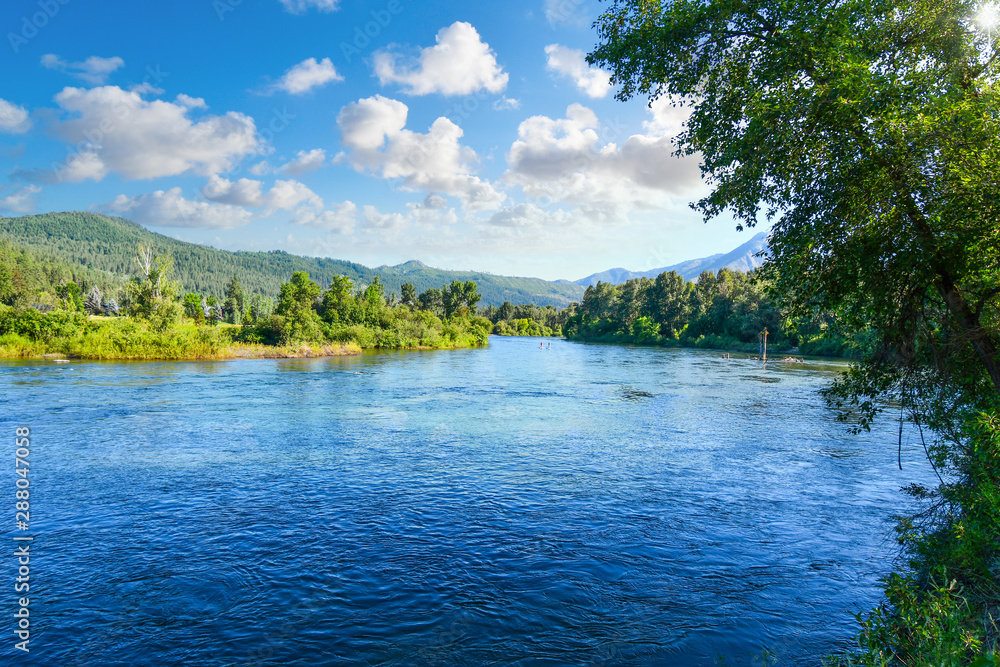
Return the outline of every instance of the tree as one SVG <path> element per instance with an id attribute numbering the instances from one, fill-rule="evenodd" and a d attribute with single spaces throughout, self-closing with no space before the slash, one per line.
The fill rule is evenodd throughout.
<path id="1" fill-rule="evenodd" d="M 709 218 L 730 209 L 741 225 L 754 226 L 762 214 L 775 222 L 769 242 L 777 272 L 777 292 L 795 297 L 786 305 L 803 315 L 822 307 L 841 314 L 859 327 L 874 322 L 877 341 L 864 369 L 845 389 L 845 400 L 857 401 L 866 420 L 879 410 L 874 402 L 858 399 L 866 393 L 897 393 L 931 357 L 940 382 L 958 383 L 976 410 L 994 404 L 1000 384 L 997 326 L 1000 289 L 1000 229 L 996 226 L 1000 189 L 993 167 L 1000 156 L 1000 120 L 997 81 L 1000 69 L 992 36 L 975 26 L 976 4 L 963 0 L 849 0 L 837 3 L 770 3 L 735 0 L 676 0 L 667 4 L 619 0 L 598 21 L 601 43 L 589 57 L 591 63 L 609 67 L 622 100 L 641 93 L 687 105 L 692 113 L 679 140 L 681 153 L 703 155 L 703 169 L 715 188 L 696 205 Z"/>
<path id="2" fill-rule="evenodd" d="M 98 287 L 94 284 L 91 288 L 84 303 L 85 310 L 89 313 L 99 314 L 103 312 L 102 299 L 102 295 Z"/>
<path id="3" fill-rule="evenodd" d="M 346 276 L 340 275 L 332 278 L 329 288 L 324 292 L 320 312 L 328 322 L 341 321 L 349 321 L 351 317 L 351 312 L 356 305 L 352 296 L 353 282 Z"/>
<path id="4" fill-rule="evenodd" d="M 444 317 L 450 318 L 463 306 L 465 294 L 464 289 L 464 284 L 459 281 L 454 281 L 449 285 L 443 287 L 441 291 L 442 295 L 442 302 L 444 310 Z"/>
<path id="5" fill-rule="evenodd" d="M 210 296 L 202 299 L 202 309 L 205 320 L 208 324 L 213 326 L 222 320 L 221 313 L 221 309 L 217 299 L 214 297 Z"/>
<path id="6" fill-rule="evenodd" d="M 320 286 L 311 280 L 305 271 L 295 271 L 290 282 L 281 284 L 279 300 L 275 310 L 276 322 L 278 329 L 277 333 L 282 343 L 287 344 L 320 340 L 323 338 L 320 318 L 316 310 L 317 300 L 321 292 Z"/>
<path id="7" fill-rule="evenodd" d="M 189 292 L 183 297 L 182 302 L 185 315 L 195 321 L 196 324 L 204 324 L 206 320 L 203 304 L 203 298 L 199 295 L 193 292 Z"/>
<path id="8" fill-rule="evenodd" d="M 475 313 L 477 304 L 481 301 L 481 296 L 478 291 L 478 287 L 475 281 L 469 280 L 464 283 L 463 288 L 463 298 L 464 306 L 469 309 L 470 312 Z"/>
<path id="9" fill-rule="evenodd" d="M 68 310 L 75 311 L 82 311 L 84 308 L 84 303 L 81 297 L 81 288 L 74 282 L 70 281 L 62 285 L 57 286 L 56 291 L 59 298 L 63 300 Z"/>
<path id="10" fill-rule="evenodd" d="M 500 307 L 496 317 L 500 320 L 509 321 L 514 318 L 514 314 L 515 310 L 513 304 L 509 301 L 505 301 Z"/>
<path id="11" fill-rule="evenodd" d="M 583 298 L 580 304 L 580 309 L 584 315 L 597 319 L 609 319 L 615 315 L 618 291 L 616 285 L 599 281 L 596 285 L 588 286 L 585 291 Z"/>
<path id="12" fill-rule="evenodd" d="M 652 282 L 649 278 L 643 277 L 628 280 L 617 287 L 617 296 L 615 316 L 621 327 L 623 332 L 630 332 L 635 321 L 645 308 L 646 294 Z"/>
<path id="13" fill-rule="evenodd" d="M 430 288 L 418 295 L 418 302 L 420 309 L 428 311 L 438 315 L 444 315 L 444 305 L 442 297 L 442 290 Z"/>
<path id="14" fill-rule="evenodd" d="M 406 282 L 401 285 L 401 294 L 400 303 L 405 306 L 412 308 L 416 307 L 416 295 L 417 295 L 415 286 L 412 283 Z"/>
<path id="15" fill-rule="evenodd" d="M 980 565 L 1000 556 L 997 535 L 977 543 L 961 536 L 973 532 L 962 520 L 984 513 L 1000 523 L 1000 508 L 972 494 L 986 478 L 995 495 L 998 487 L 1000 387 L 1000 179 L 995 177 L 1000 151 L 1000 46 L 996 32 L 977 25 L 978 4 L 969 0 L 853 0 L 773 3 L 760 0 L 616 0 L 597 22 L 600 43 L 587 60 L 609 68 L 622 100 L 638 95 L 683 106 L 691 113 L 678 140 L 680 154 L 701 156 L 712 191 L 695 206 L 709 219 L 730 210 L 742 228 L 765 218 L 773 222 L 769 243 L 773 259 L 763 270 L 789 316 L 809 317 L 826 310 L 852 329 L 868 331 L 862 358 L 827 394 L 861 428 L 867 428 L 892 397 L 901 403 L 911 422 L 932 428 L 931 458 L 955 479 L 932 492 L 914 488 L 914 494 L 934 500 L 919 524 L 902 525 L 904 540 L 922 558 L 924 578 L 933 562 L 948 564 L 948 577 L 975 590 L 997 590 L 996 572 Z M 961 552 L 950 562 L 941 554 Z"/>
<path id="16" fill-rule="evenodd" d="M 288 315 L 305 310 L 312 310 L 321 292 L 321 287 L 309 279 L 309 274 L 303 271 L 294 271 L 289 283 L 281 283 L 279 301 L 275 311 L 277 315 Z"/>
<path id="17" fill-rule="evenodd" d="M 168 279 L 172 268 L 172 261 L 164 255 L 153 257 L 150 246 L 141 246 L 134 260 L 140 271 L 125 287 L 131 314 L 150 321 L 158 329 L 163 330 L 176 321 L 182 311 L 181 306 L 174 301 L 179 290 L 179 284 Z"/>
<path id="18" fill-rule="evenodd" d="M 271 299 L 257 293 L 251 295 L 248 311 L 248 318 L 250 322 L 255 325 L 269 318 L 273 310 L 273 304 Z M 248 324 L 245 320 L 244 325 Z"/>
<path id="19" fill-rule="evenodd" d="M 226 296 L 224 307 L 228 323 L 240 325 L 245 311 L 245 293 L 241 286 L 239 281 L 234 274 L 226 289 Z"/>
<path id="20" fill-rule="evenodd" d="M 660 324 L 660 334 L 672 337 L 677 337 L 688 322 L 691 312 L 690 301 L 694 286 L 674 271 L 659 274 L 647 291 L 646 306 L 646 313 L 651 316 L 652 320 Z"/>

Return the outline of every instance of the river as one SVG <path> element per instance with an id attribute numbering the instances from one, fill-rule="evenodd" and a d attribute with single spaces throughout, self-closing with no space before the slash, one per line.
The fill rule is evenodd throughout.
<path id="1" fill-rule="evenodd" d="M 11 450 L 0 496 L 14 496 L 14 427 L 31 427 L 31 652 L 13 651 L 16 558 L 0 556 L 3 658 L 38 665 L 540 665 L 759 665 L 765 649 L 782 664 L 817 664 L 823 655 L 847 646 L 857 625 L 850 614 L 868 609 L 879 600 L 878 578 L 892 568 L 891 515 L 909 507 L 900 486 L 932 476 L 917 439 L 907 432 L 898 470 L 895 425 L 889 422 L 862 436 L 850 436 L 817 394 L 844 365 L 836 362 L 768 363 L 726 358 L 717 352 L 580 344 L 557 340 L 493 337 L 487 349 L 366 354 L 332 359 L 146 363 L 0 363 L 0 403 Z M 16 530 L 4 528 L 10 555 Z M 14 527 L 13 499 L 4 525 Z"/>

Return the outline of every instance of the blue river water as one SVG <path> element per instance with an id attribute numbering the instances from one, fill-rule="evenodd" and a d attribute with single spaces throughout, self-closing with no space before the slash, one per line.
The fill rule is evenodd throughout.
<path id="1" fill-rule="evenodd" d="M 0 519 L 6 556 L 0 556 L 0 663 L 43 665 L 757 665 L 765 650 L 782 665 L 811 664 L 849 644 L 857 625 L 851 614 L 869 609 L 879 600 L 878 579 L 892 568 L 891 516 L 909 507 L 899 487 L 932 475 L 918 443 L 908 433 L 898 470 L 895 425 L 888 423 L 863 436 L 849 435 L 817 393 L 843 365 L 835 362 L 761 363 L 711 352 L 578 344 L 567 341 L 493 337 L 488 349 L 367 354 L 333 359 L 147 363 L 2 363 L 0 403 L 10 451 L 0 485 L 10 517 Z M 14 427 L 31 429 L 31 653 L 15 651 Z"/>

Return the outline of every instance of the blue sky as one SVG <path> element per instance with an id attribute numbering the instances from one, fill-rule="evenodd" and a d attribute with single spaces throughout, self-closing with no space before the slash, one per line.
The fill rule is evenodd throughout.
<path id="1" fill-rule="evenodd" d="M 0 216 L 66 210 L 93 210 L 127 217 L 165 235 L 226 249 L 271 250 L 340 258 L 375 266 L 416 259 L 441 268 L 572 279 L 612 267 L 644 270 L 731 249 L 748 238 L 728 217 L 706 223 L 686 205 L 706 192 L 694 158 L 672 158 L 672 140 L 684 119 L 683 111 L 641 100 L 616 101 L 606 74 L 581 60 L 597 41 L 592 25 L 602 6 L 591 0 L 528 0 L 499 3 L 325 0 L 177 0 L 169 3 L 68 0 L 7 0 L 0 22 Z"/>

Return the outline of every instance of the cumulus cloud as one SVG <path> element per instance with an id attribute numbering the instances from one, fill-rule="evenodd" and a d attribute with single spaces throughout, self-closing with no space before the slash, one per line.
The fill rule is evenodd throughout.
<path id="1" fill-rule="evenodd" d="M 590 66 L 586 61 L 584 52 L 557 44 L 552 44 L 545 47 L 547 59 L 546 69 L 571 80 L 579 91 L 591 98 L 602 98 L 611 92 L 610 73 L 604 70 Z"/>
<path id="2" fill-rule="evenodd" d="M 415 95 L 438 93 L 448 96 L 469 94 L 482 89 L 498 94 L 506 88 L 509 77 L 498 64 L 494 53 L 471 24 L 464 22 L 455 22 L 451 26 L 441 29 L 436 36 L 436 46 L 424 48 L 413 62 L 400 64 L 398 55 L 388 51 L 381 51 L 375 54 L 374 63 L 376 74 L 383 85 L 393 82 L 403 84 L 405 92 Z"/>
<path id="3" fill-rule="evenodd" d="M 570 214 L 563 210 L 547 211 L 531 203 L 524 203 L 511 207 L 504 207 L 492 215 L 488 220 L 488 224 L 501 227 L 524 228 L 533 228 L 564 225 L 571 220 Z"/>
<path id="4" fill-rule="evenodd" d="M 293 180 L 277 180 L 266 196 L 266 205 L 271 209 L 290 210 L 302 204 L 308 204 L 316 209 L 323 209 L 323 200 L 309 188 L 300 182 Z"/>
<path id="5" fill-rule="evenodd" d="M 282 4 L 289 13 L 300 15 L 306 13 L 309 9 L 314 8 L 321 12 L 328 13 L 336 11 L 339 7 L 339 0 L 280 0 Z"/>
<path id="6" fill-rule="evenodd" d="M 291 210 L 305 203 L 317 209 L 323 209 L 323 200 L 304 184 L 294 180 L 277 180 L 265 195 L 261 181 L 244 178 L 234 182 L 213 174 L 201 191 L 202 196 L 209 201 L 243 207 L 266 207 L 271 210 Z"/>
<path id="7" fill-rule="evenodd" d="M 306 93 L 315 88 L 329 83 L 343 80 L 343 77 L 337 72 L 329 57 L 318 61 L 314 58 L 308 58 L 289 69 L 275 85 L 274 90 L 283 90 L 291 94 L 298 95 Z"/>
<path id="8" fill-rule="evenodd" d="M 28 111 L 24 108 L 2 99 L 0 99 L 0 132 L 15 134 L 25 133 L 31 126 Z"/>
<path id="9" fill-rule="evenodd" d="M 388 232 L 396 232 L 416 226 L 432 229 L 455 224 L 459 220 L 454 208 L 448 208 L 445 199 L 437 195 L 429 194 L 427 199 L 422 202 L 408 203 L 406 212 L 396 212 L 384 213 L 379 211 L 376 207 L 369 205 L 363 206 L 363 216 L 364 226 L 367 231 Z"/>
<path id="10" fill-rule="evenodd" d="M 529 197 L 582 204 L 581 210 L 594 220 L 610 220 L 621 217 L 623 211 L 633 207 L 660 208 L 669 205 L 673 196 L 687 196 L 702 186 L 697 156 L 675 157 L 672 136 L 664 133 L 670 124 L 666 113 L 660 107 L 653 111 L 654 119 L 646 125 L 647 133 L 628 136 L 620 146 L 615 142 L 617 131 L 602 128 L 594 111 L 578 104 L 571 104 L 563 119 L 534 116 L 522 122 L 518 130 L 518 136 L 507 155 L 509 168 L 504 177 L 507 182 L 518 184 Z"/>
<path id="11" fill-rule="evenodd" d="M 643 122 L 643 126 L 649 134 L 657 136 L 675 137 L 682 132 L 691 112 L 691 107 L 672 104 L 668 97 L 660 97 L 650 103 L 649 107 L 652 118 Z"/>
<path id="12" fill-rule="evenodd" d="M 61 59 L 55 54 L 47 54 L 42 56 L 41 63 L 45 68 L 57 70 L 75 77 L 93 85 L 104 85 L 109 75 L 124 65 L 123 59 L 119 57 L 104 58 L 96 56 L 92 56 L 81 62 L 68 62 Z"/>
<path id="13" fill-rule="evenodd" d="M 304 207 L 296 212 L 290 221 L 293 224 L 324 229 L 343 234 L 348 234 L 353 232 L 356 221 L 357 207 L 352 201 L 344 201 L 330 208 L 320 211 L 312 210 Z"/>
<path id="14" fill-rule="evenodd" d="M 302 150 L 297 153 L 295 158 L 284 165 L 279 169 L 283 172 L 292 175 L 300 175 L 310 173 L 323 166 L 326 160 L 326 155 L 324 149 L 315 149 L 308 151 Z"/>
<path id="15" fill-rule="evenodd" d="M 368 205 L 363 206 L 363 215 L 366 228 L 377 230 L 397 230 L 407 227 L 409 222 L 406 216 L 400 213 L 381 213 L 374 206 Z"/>
<path id="16" fill-rule="evenodd" d="M 207 108 L 207 104 L 203 98 L 195 98 L 182 93 L 177 95 L 175 99 L 175 103 L 180 106 L 184 107 L 188 109 Z"/>
<path id="17" fill-rule="evenodd" d="M 180 187 L 174 187 L 167 191 L 159 190 L 152 193 L 129 197 L 121 194 L 113 201 L 100 207 L 105 211 L 122 215 L 127 215 L 133 220 L 142 224 L 152 226 L 198 228 L 232 229 L 248 224 L 253 214 L 239 206 L 188 200 L 184 198 Z"/>
<path id="18" fill-rule="evenodd" d="M 388 179 L 401 178 L 405 189 L 420 189 L 459 197 L 470 211 L 496 208 L 505 198 L 489 182 L 473 175 L 471 166 L 477 159 L 476 152 L 458 142 L 463 135 L 463 130 L 447 118 L 440 117 L 432 124 L 428 133 L 422 134 L 405 129 L 408 107 L 401 102 L 376 95 L 345 106 L 337 117 L 343 144 L 347 150 L 346 157 L 357 171 L 370 171 Z"/>
<path id="19" fill-rule="evenodd" d="M 190 172 L 205 175 L 228 171 L 244 157 L 258 152 L 260 144 L 253 118 L 236 112 L 194 120 L 187 115 L 198 98 L 187 98 L 178 103 L 144 100 L 139 93 L 112 86 L 105 86 L 91 89 L 66 88 L 55 97 L 56 104 L 74 117 L 55 124 L 56 134 L 79 149 L 55 175 L 56 180 L 78 182 L 87 179 L 100 180 L 109 172 L 116 172 L 129 180 L 178 175 Z"/>
<path id="20" fill-rule="evenodd" d="M 206 185 L 202 187 L 201 192 L 202 196 L 211 201 L 238 206 L 263 206 L 264 200 L 261 181 L 243 178 L 235 182 L 230 181 L 217 175 L 211 175 Z"/>
<path id="21" fill-rule="evenodd" d="M 41 187 L 34 185 L 28 185 L 21 187 L 12 194 L 5 197 L 0 198 L 0 211 L 16 214 L 25 214 L 33 212 L 36 207 L 35 196 L 41 192 Z"/>
<path id="22" fill-rule="evenodd" d="M 409 219 L 416 223 L 430 226 L 447 225 L 452 225 L 458 222 L 458 216 L 454 208 L 449 208 L 445 198 L 435 193 L 428 193 L 422 202 L 412 203 L 407 204 Z"/>

